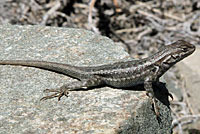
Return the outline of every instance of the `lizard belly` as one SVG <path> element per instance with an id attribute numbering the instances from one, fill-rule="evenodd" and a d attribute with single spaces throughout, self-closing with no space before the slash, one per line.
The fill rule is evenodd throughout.
<path id="1" fill-rule="evenodd" d="M 107 85 L 118 88 L 130 87 L 140 84 L 144 83 L 144 80 L 138 79 L 132 80 L 134 79 L 123 78 L 119 78 L 117 79 L 106 79 L 105 82 Z"/>

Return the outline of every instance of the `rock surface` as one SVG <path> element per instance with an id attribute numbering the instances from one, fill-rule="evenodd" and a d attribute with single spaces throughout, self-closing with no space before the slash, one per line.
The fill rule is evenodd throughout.
<path id="1" fill-rule="evenodd" d="M 147 134 L 151 133 L 162 134 L 171 134 L 171 117 L 169 108 L 162 103 L 158 102 L 161 114 L 160 119 L 157 119 L 152 109 L 152 106 L 144 91 L 135 91 L 115 89 L 108 87 L 97 88 L 92 90 L 84 91 L 71 92 L 68 98 L 63 97 L 59 102 L 55 99 L 44 101 L 39 101 L 44 95 L 43 90 L 47 88 L 56 88 L 67 82 L 75 81 L 73 78 L 52 72 L 35 68 L 27 67 L 0 65 L 0 133 L 4 134 L 29 133 L 33 133 L 42 134 L 47 133 L 86 134 L 113 134 L 117 133 L 124 134 L 134 133 L 141 134 Z M 109 39 L 85 30 L 64 28 L 33 26 L 22 26 L 0 25 L 0 60 L 10 59 L 33 60 L 40 60 L 64 63 L 80 66 L 98 65 L 130 59 L 129 55 L 125 52 L 121 46 L 115 44 Z"/>

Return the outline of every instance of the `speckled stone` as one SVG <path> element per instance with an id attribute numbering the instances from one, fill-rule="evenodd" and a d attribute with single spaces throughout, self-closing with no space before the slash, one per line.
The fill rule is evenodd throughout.
<path id="1" fill-rule="evenodd" d="M 166 134 L 171 133 L 171 121 L 170 110 L 166 106 L 159 102 L 161 117 L 160 123 L 156 118 L 149 100 L 144 91 L 132 91 L 128 90 L 114 89 L 107 87 L 97 88 L 92 90 L 84 91 L 70 92 L 69 97 L 63 97 L 59 102 L 55 99 L 44 101 L 38 101 L 45 95 L 42 91 L 47 88 L 56 88 L 65 83 L 76 80 L 67 76 L 44 70 L 28 67 L 0 65 L 0 134 L 24 134 L 28 133 L 37 134 L 45 134 L 49 133 L 54 134 L 110 134 L 120 133 L 127 134 L 131 133 L 146 134 L 152 133 L 161 134 Z M 130 60 L 129 56 L 124 50 L 122 46 L 114 44 L 109 38 L 98 35 L 92 32 L 81 29 L 61 28 L 37 26 L 24 26 L 0 25 L 0 60 L 10 59 L 33 60 L 40 60 L 56 62 L 82 66 L 90 66 L 116 62 L 122 60 Z"/>

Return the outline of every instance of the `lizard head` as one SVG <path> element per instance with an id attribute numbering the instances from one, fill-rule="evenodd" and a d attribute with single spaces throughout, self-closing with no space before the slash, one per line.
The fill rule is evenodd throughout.
<path id="1" fill-rule="evenodd" d="M 168 45 L 164 46 L 158 53 L 154 55 L 152 59 L 155 63 L 155 65 L 160 67 L 161 69 L 158 70 L 158 72 L 157 77 L 159 78 L 163 74 L 172 66 L 186 57 L 192 54 L 195 50 L 195 46 L 185 41 L 181 40 L 180 40 Z"/>
<path id="2" fill-rule="evenodd" d="M 195 50 L 195 46 L 183 40 L 178 40 L 180 41 L 176 41 L 176 42 L 169 45 L 168 46 L 168 50 L 167 50 L 170 57 L 167 62 L 170 64 L 170 63 L 174 64 L 172 63 L 177 63 L 179 61 L 192 54 Z"/>
<path id="3" fill-rule="evenodd" d="M 166 68 L 166 70 L 170 68 L 170 67 L 186 57 L 192 54 L 195 50 L 195 46 L 183 40 L 178 40 L 180 41 L 177 41 L 169 45 L 164 46 L 157 54 L 155 54 L 153 59 L 156 59 L 155 62 L 158 66 L 163 66 L 161 67 Z"/>

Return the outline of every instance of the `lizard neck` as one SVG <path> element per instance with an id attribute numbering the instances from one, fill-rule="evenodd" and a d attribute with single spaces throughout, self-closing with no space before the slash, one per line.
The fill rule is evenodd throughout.
<path id="1" fill-rule="evenodd" d="M 164 48 L 160 50 L 160 51 L 153 55 L 146 59 L 149 59 L 145 61 L 147 62 L 146 63 L 150 65 L 152 69 L 152 71 L 156 74 L 154 75 L 158 77 L 155 79 L 158 79 L 167 71 L 175 64 L 180 60 L 178 59 L 177 59 L 171 56 L 172 54 L 172 52 L 167 49 L 169 48 L 165 47 Z"/>

